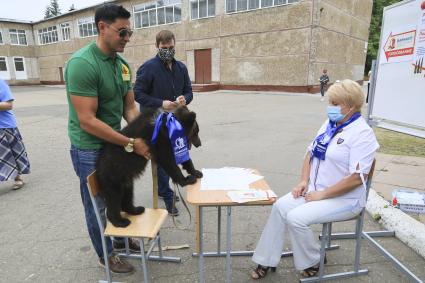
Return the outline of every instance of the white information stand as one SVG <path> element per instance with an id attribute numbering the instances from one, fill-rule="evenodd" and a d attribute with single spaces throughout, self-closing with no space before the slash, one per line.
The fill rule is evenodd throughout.
<path id="1" fill-rule="evenodd" d="M 425 0 L 406 0 L 384 9 L 379 51 L 376 67 L 373 76 L 369 107 L 369 118 L 374 126 L 425 138 Z"/>
<path id="2" fill-rule="evenodd" d="M 380 39 L 380 43 L 377 61 L 373 66 L 368 113 L 368 121 L 370 125 L 395 131 L 419 137 L 425 138 L 425 0 L 406 0 L 384 8 Z M 387 251 L 376 241 L 363 232 L 363 237 L 412 282 L 423 282 L 418 277 Z M 373 236 L 383 236 L 388 234 L 384 231 L 378 232 Z"/>

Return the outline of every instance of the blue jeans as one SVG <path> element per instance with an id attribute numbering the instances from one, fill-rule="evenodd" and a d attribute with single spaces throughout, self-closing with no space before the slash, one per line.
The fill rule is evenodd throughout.
<path id="1" fill-rule="evenodd" d="M 169 182 L 169 177 L 165 171 L 161 166 L 157 165 L 157 169 L 158 189 L 158 195 L 162 197 L 163 197 L 165 203 L 170 202 L 171 202 L 173 198 L 173 194 L 174 194 L 170 187 Z"/>
<path id="2" fill-rule="evenodd" d="M 103 258 L 103 253 L 101 235 L 99 225 L 98 225 L 95 213 L 90 197 L 87 185 L 87 176 L 91 174 L 95 169 L 96 162 L 100 151 L 98 150 L 85 150 L 79 149 L 72 145 L 71 146 L 70 153 L 74 169 L 76 174 L 80 180 L 80 190 L 82 201 L 84 208 L 87 227 L 91 241 L 99 258 Z M 96 199 L 96 203 L 101 213 L 100 214 L 105 227 L 106 222 L 105 211 L 105 204 L 102 198 Z M 106 241 L 108 256 L 112 253 L 112 243 L 109 237 L 106 237 Z"/>

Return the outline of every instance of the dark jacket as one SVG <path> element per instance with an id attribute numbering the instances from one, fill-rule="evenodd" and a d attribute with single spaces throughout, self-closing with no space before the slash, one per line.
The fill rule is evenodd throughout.
<path id="1" fill-rule="evenodd" d="M 162 107 L 163 100 L 175 101 L 178 96 L 184 95 L 187 105 L 191 102 L 193 98 L 191 83 L 186 66 L 181 62 L 173 59 L 171 71 L 159 57 L 155 55 L 155 57 L 145 62 L 137 71 L 136 80 L 134 87 L 135 99 L 141 106 L 141 108 L 149 107 L 152 108 L 157 108 Z"/>

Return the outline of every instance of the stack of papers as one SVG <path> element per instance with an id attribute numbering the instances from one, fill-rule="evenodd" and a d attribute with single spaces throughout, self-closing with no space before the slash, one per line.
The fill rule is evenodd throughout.
<path id="1" fill-rule="evenodd" d="M 241 168 L 231 167 L 224 167 L 217 169 L 202 169 L 203 176 L 201 180 L 201 185 L 200 190 L 224 190 L 228 191 L 245 190 L 250 190 L 250 184 L 263 178 L 263 176 L 258 175 L 254 173 L 252 169 Z"/>
<path id="2" fill-rule="evenodd" d="M 251 190 L 235 191 L 231 191 L 227 192 L 227 196 L 234 202 L 239 203 L 251 202 L 256 201 L 263 201 L 268 200 L 271 198 L 277 198 L 277 195 L 271 190 L 263 190 L 249 189 Z"/>

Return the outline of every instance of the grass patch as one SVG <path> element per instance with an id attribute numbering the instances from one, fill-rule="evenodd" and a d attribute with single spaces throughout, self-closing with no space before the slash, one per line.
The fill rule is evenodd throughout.
<path id="1" fill-rule="evenodd" d="M 425 139 L 404 134 L 375 127 L 374 130 L 378 141 L 381 147 L 380 146 L 379 152 L 388 154 L 399 155 L 414 156 L 421 157 L 425 157 Z"/>

